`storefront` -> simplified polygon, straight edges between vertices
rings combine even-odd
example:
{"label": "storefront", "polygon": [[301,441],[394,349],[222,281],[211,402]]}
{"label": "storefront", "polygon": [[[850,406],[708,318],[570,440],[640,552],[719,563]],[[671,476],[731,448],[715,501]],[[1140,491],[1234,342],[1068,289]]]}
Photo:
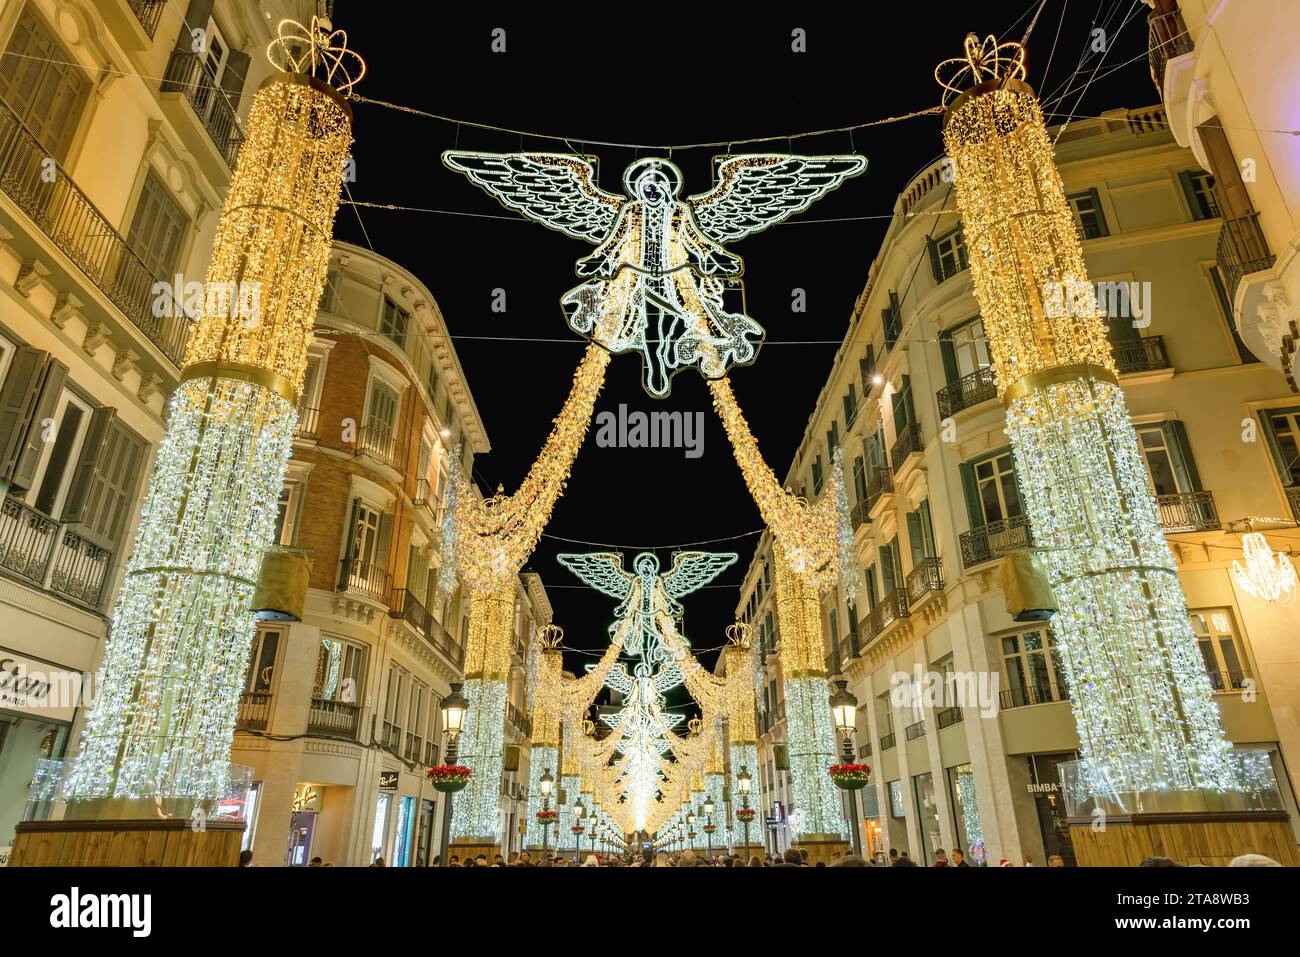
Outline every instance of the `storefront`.
{"label": "storefront", "polygon": [[1075,859],[1066,818],[1066,810],[1060,791],[1059,765],[1076,760],[1077,756],[1074,752],[1027,755],[1030,774],[1029,792],[1034,797],[1044,849],[1047,856],[1059,855],[1067,866],[1075,866]]}
{"label": "storefront", "polygon": [[973,766],[967,763],[946,769],[956,844],[956,848],[962,851],[969,863],[980,864],[986,860],[983,831],[976,798]]}
{"label": "storefront", "polygon": [[0,647],[0,849],[6,849],[11,843],[15,826],[24,816],[30,784],[38,762],[43,759],[61,759],[66,752],[70,731],[83,691],[83,674],[51,663],[36,660]]}

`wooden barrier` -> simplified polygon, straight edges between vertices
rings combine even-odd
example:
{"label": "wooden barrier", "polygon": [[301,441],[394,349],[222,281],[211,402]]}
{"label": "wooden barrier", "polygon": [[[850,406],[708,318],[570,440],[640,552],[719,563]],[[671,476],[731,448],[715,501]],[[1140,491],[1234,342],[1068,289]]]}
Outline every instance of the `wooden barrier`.
{"label": "wooden barrier", "polygon": [[1226,866],[1234,857],[1245,854],[1262,854],[1286,866],[1300,866],[1295,839],[1286,812],[1222,812],[1213,814],[1177,813],[1156,813],[1106,818],[1104,828],[1094,829],[1091,821],[1073,819],[1069,821],[1070,834],[1077,862],[1081,866],[1137,866],[1147,857],[1167,857],[1182,865]]}
{"label": "wooden barrier", "polygon": [[74,820],[21,822],[17,826],[8,867],[237,867],[245,825],[241,822],[209,822],[203,830],[195,830],[188,819],[157,819],[153,820]]}

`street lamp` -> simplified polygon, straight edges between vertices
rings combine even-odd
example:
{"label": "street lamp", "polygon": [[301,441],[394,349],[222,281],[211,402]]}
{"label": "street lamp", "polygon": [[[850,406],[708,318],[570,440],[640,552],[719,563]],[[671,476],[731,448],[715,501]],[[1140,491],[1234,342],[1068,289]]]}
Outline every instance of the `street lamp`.
{"label": "street lamp", "polygon": [[[736,778],[742,801],[742,809],[746,811],[750,810],[750,794],[752,786],[752,777],[745,766],[742,767]],[[743,818],[745,854],[749,854],[749,815],[745,814]]]}
{"label": "street lamp", "polygon": [[711,816],[715,808],[715,805],[711,798],[706,797],[702,807],[702,812],[704,817],[705,823],[704,827],[706,835],[707,849],[707,857],[711,860],[712,852],[711,843],[712,831],[711,833],[712,823]]}
{"label": "street lamp", "polygon": [[592,813],[593,822],[589,834],[591,845],[591,851],[594,855],[596,849],[597,833],[597,826],[604,828],[598,817],[599,804],[598,799],[593,796],[592,803]]}
{"label": "street lamp", "polygon": [[[443,763],[449,765],[455,763],[457,741],[463,729],[465,717],[469,706],[467,699],[461,694],[462,684],[455,683],[450,686],[450,694],[443,699],[440,708],[440,715],[445,739]],[[445,797],[446,804],[443,815],[441,850],[441,866],[445,867],[449,865],[449,856],[450,828],[453,803],[451,794],[447,793]]]}
{"label": "street lamp", "polygon": [[[838,680],[834,682],[836,689],[829,699],[834,723],[843,740],[843,750],[846,763],[853,763],[855,756],[853,750],[853,736],[856,731],[856,720],[858,700],[847,688],[847,680]],[[856,792],[849,789],[848,796],[850,811],[850,827],[853,846],[856,854],[861,855],[860,838],[858,832],[858,818]]]}
{"label": "street lamp", "polygon": [[[543,811],[550,811],[549,802],[554,783],[554,779],[547,767],[539,781],[540,788],[544,802]],[[548,853],[549,819],[543,819],[543,861],[547,858]]]}
{"label": "street lamp", "polygon": [[[580,797],[574,807],[575,826],[581,826],[586,815],[586,808]],[[574,860],[575,866],[580,864],[580,842],[581,836],[579,832],[574,832],[575,846],[575,855]]]}

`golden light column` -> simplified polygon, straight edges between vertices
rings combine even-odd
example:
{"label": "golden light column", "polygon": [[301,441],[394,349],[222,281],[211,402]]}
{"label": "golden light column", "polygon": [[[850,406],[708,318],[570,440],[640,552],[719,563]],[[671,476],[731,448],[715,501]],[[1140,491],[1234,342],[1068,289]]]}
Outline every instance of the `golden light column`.
{"label": "golden light column", "polygon": [[1229,791],[1241,785],[1242,759],[1233,759],[1191,627],[1176,565],[1161,529],[1143,460],[1116,373],[1103,322],[1037,98],[1025,81],[1023,47],[969,35],[963,57],[940,64],[935,74],[945,91],[944,142],[956,169],[955,189],[982,316],[1034,543],[1056,595],[1059,612],[1052,620],[1070,691],[1082,759],[1076,767],[1080,793],[1139,795],[1202,789]]}
{"label": "golden light column", "polygon": [[533,650],[533,663],[536,673],[533,677],[529,704],[532,726],[529,765],[528,809],[524,845],[529,848],[543,846],[542,834],[536,820],[536,813],[542,809],[540,778],[548,769],[553,775],[559,767],[560,721],[550,706],[550,696],[543,691],[549,685],[559,685],[563,679],[562,653],[558,647],[563,639],[563,629],[556,625],[548,623],[537,630]]}
{"label": "golden light column", "polygon": [[107,810],[100,799],[173,799],[180,804],[215,800],[227,785],[229,754],[243,677],[255,628],[249,605],[263,555],[273,538],[277,501],[285,475],[315,311],[322,291],[351,133],[351,111],[344,97],[364,72],[364,63],[346,48],[346,35],[314,19],[309,27],[285,20],[267,53],[279,70],[256,91],[216,235],[206,286],[205,308],[192,337],[168,419],[105,654],[101,689],[85,727],[79,758],[64,787],[75,814],[129,815],[129,800]]}
{"label": "golden light column", "polygon": [[744,770],[755,780],[760,773],[757,748],[756,697],[755,685],[756,651],[750,643],[750,627],[738,622],[728,627],[729,644],[723,648],[723,671],[730,685],[735,682],[736,691],[731,697],[731,705],[727,715],[727,741],[729,752],[729,788],[732,816],[743,807],[742,790],[739,783],[739,774]]}

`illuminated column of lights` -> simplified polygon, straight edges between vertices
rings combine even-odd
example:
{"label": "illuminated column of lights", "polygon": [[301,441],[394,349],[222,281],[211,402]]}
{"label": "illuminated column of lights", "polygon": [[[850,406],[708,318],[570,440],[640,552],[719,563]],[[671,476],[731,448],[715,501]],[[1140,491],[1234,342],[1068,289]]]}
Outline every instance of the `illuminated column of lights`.
{"label": "illuminated column of lights", "polygon": [[956,171],[956,190],[978,299],[1032,534],[1060,608],[1053,623],[1066,674],[1089,793],[1136,791],[1234,788],[1236,779],[1210,683],[1197,649],[1173,556],[1165,541],[1098,307],[1037,98],[1024,78],[1023,48],[970,35],[964,58],[943,63],[935,73],[945,92],[944,141]]}
{"label": "illuminated column of lights", "polygon": [[[578,742],[582,732],[570,724],[564,730],[564,747],[562,748],[560,781],[563,803],[559,806],[560,816],[558,820],[560,831],[555,842],[557,847],[563,847],[572,850],[578,843],[578,836],[572,833],[571,828],[578,823],[575,813],[575,806],[582,784],[581,774],[582,770],[581,754]],[[556,650],[556,657],[561,654]]]}
{"label": "illuminated column of lights", "polygon": [[504,733],[514,616],[514,586],[511,580],[490,592],[471,592],[471,607],[465,660],[466,678],[462,692],[468,701],[464,731],[460,738],[459,761],[473,769],[468,786],[453,795],[452,835],[457,838],[495,842],[497,838],[500,783],[503,759]]}
{"label": "illuminated column of lights", "polygon": [[540,778],[549,768],[552,772],[559,767],[560,720],[548,708],[547,696],[537,693],[553,672],[557,680],[562,668],[562,653],[557,649],[536,647],[532,649],[532,662],[537,671],[533,681],[533,690],[529,703],[532,725],[526,829],[524,847],[542,847],[542,833],[535,814],[542,809]]}
{"label": "illuminated column of lights", "polygon": [[102,684],[84,731],[78,762],[66,782],[69,801],[143,797],[205,802],[218,797],[225,785],[239,697],[255,625],[249,606],[263,553],[273,540],[278,498],[285,475],[316,307],[321,295],[350,138],[351,112],[343,96],[365,70],[340,32],[326,35],[314,19],[310,30],[286,20],[268,54],[280,69],[254,95],[228,194],[217,226],[202,315],[193,333],[169,414],[105,653]]}
{"label": "illuminated column of lights", "polygon": [[[744,796],[737,777],[743,770],[751,775],[751,780],[756,779],[759,773],[757,746],[756,699],[752,674],[746,674],[739,663],[745,663],[752,672],[755,662],[752,648],[748,650],[736,644],[730,644],[723,649],[724,665],[723,670],[729,681],[735,678],[738,693],[732,698],[727,723],[730,765],[729,784],[733,833],[735,833],[735,812],[744,806]],[[750,806],[753,807],[754,796],[751,791]]]}
{"label": "illuminated column of lights", "polygon": [[792,802],[791,826],[798,837],[828,836],[844,838],[847,833],[838,792],[826,771],[836,761],[836,744],[831,722],[822,639],[820,605],[816,589],[789,568],[779,547],[773,550],[776,573],[777,609],[781,637],[780,656],[782,665]]}

